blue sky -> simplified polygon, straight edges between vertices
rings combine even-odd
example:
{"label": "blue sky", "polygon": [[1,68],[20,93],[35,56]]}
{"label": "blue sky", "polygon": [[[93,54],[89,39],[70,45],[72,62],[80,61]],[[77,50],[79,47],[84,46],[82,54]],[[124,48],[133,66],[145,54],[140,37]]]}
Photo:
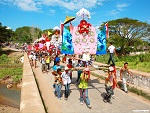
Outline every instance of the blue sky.
{"label": "blue sky", "polygon": [[60,21],[64,22],[66,15],[75,17],[77,18],[71,23],[75,26],[77,26],[82,18],[80,17],[76,17],[76,14],[83,7],[89,11],[91,15],[91,17],[88,21],[88,18],[87,21],[93,25],[95,27],[100,26],[102,23],[107,21],[126,17],[149,23],[150,23],[150,0],[0,0],[0,22],[1,22],[3,26],[8,26],[12,29],[14,30],[19,27],[28,26],[37,27],[43,30],[46,29],[52,28],[56,26],[59,26],[60,22]]}

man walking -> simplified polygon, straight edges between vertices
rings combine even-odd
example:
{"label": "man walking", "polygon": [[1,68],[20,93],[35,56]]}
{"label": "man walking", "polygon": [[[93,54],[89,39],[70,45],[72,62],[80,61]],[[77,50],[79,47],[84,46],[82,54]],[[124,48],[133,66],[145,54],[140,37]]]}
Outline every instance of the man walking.
{"label": "man walking", "polygon": [[109,58],[108,63],[109,65],[111,60],[112,62],[112,64],[115,65],[114,58],[113,60],[114,52],[116,56],[115,46],[114,48],[112,41],[111,43],[110,41],[110,46],[109,46],[107,51],[108,51],[110,55]]}

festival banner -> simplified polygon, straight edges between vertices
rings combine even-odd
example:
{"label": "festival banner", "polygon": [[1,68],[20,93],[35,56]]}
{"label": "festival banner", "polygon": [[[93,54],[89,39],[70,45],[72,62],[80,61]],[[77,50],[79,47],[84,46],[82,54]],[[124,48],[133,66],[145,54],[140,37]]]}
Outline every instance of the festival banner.
{"label": "festival banner", "polygon": [[105,25],[106,31],[106,38],[109,38],[109,32],[108,21]]}
{"label": "festival banner", "polygon": [[91,25],[90,31],[87,35],[81,34],[78,32],[78,27],[74,27],[73,32],[73,37],[72,41],[73,39],[74,53],[76,54],[80,54],[80,55],[84,53],[82,52],[88,52],[90,54],[96,54],[97,44],[97,40],[96,31],[94,27],[92,26]]}
{"label": "festival banner", "polygon": [[67,54],[74,54],[74,50],[72,42],[72,34],[68,31],[66,27],[65,26],[63,31],[62,38],[62,45],[61,50],[62,48],[62,53]]}
{"label": "festival banner", "polygon": [[97,50],[96,54],[106,54],[106,26],[103,27],[103,28],[99,33],[97,37],[97,42],[98,40],[97,45]]}

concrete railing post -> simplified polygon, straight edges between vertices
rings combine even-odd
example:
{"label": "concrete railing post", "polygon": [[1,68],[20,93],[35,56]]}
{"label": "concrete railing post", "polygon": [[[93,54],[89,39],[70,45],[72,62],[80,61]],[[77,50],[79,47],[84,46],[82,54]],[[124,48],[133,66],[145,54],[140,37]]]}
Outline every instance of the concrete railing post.
{"label": "concrete railing post", "polygon": [[22,113],[30,113],[28,112],[37,113],[45,113],[45,110],[40,96],[36,82],[34,76],[33,72],[31,67],[26,53],[24,55],[23,75],[22,81],[21,96],[20,111]]}

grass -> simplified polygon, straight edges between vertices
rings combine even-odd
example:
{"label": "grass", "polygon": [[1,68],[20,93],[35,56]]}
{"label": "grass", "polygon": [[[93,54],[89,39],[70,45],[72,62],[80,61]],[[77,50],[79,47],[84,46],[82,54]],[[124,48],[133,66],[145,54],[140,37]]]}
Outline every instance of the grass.
{"label": "grass", "polygon": [[0,71],[1,69],[0,73],[0,77],[1,79],[7,76],[11,76],[13,78],[13,82],[17,82],[21,81],[23,72],[23,65],[19,60],[19,58],[23,56],[23,54],[18,53],[20,52],[16,52],[9,50],[3,50],[2,52],[1,50],[0,63]]}
{"label": "grass", "polygon": [[[126,61],[127,63],[128,61],[129,65],[128,67],[131,69],[140,70],[138,71],[148,72],[149,74],[150,70],[150,67],[149,69],[150,65],[150,53],[146,54],[144,54],[132,56],[117,56],[119,57],[114,56],[114,58],[116,66],[122,67]],[[96,56],[96,61],[99,62],[103,63],[107,63],[109,58],[109,54],[105,54],[107,55],[102,55]]]}
{"label": "grass", "polygon": [[136,89],[138,88],[128,86],[128,90],[131,92],[143,97],[148,100],[150,100],[150,95],[148,93],[141,91],[143,90]]}

